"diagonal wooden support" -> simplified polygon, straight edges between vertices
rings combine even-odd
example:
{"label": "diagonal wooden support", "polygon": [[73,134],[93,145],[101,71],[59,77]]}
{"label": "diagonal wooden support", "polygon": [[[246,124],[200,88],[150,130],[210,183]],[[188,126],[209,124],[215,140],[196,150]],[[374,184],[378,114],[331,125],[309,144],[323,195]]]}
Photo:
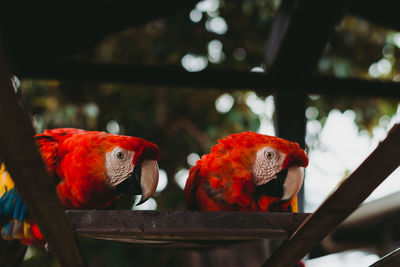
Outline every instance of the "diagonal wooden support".
{"label": "diagonal wooden support", "polygon": [[29,117],[20,106],[13,88],[11,84],[10,74],[8,72],[1,53],[0,54],[0,124],[2,125],[0,133],[0,150],[7,168],[11,175],[19,192],[24,200],[31,215],[39,227],[49,245],[51,252],[55,255],[62,266],[87,266],[78,246],[76,239],[69,223],[66,217],[64,209],[56,194],[55,185],[53,181],[48,175],[33,138],[35,133]]}
{"label": "diagonal wooden support", "polygon": [[368,267],[393,267],[400,266],[400,248],[397,249],[383,257],[377,261],[373,264]]}
{"label": "diagonal wooden support", "polygon": [[322,239],[342,222],[347,217],[358,208],[358,207],[372,192],[383,181],[400,165],[400,124],[396,124],[390,131],[388,135],[357,169],[337,187],[335,191],[328,197],[314,213],[310,215],[288,240],[283,243],[273,255],[264,265],[270,267],[293,266],[319,243]]}

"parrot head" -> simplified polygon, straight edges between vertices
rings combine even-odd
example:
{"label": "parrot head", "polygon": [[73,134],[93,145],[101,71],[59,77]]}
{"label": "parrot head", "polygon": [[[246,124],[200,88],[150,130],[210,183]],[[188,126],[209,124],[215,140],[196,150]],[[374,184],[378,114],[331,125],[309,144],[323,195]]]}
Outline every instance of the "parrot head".
{"label": "parrot head", "polygon": [[77,129],[65,128],[61,129],[46,130],[43,134],[35,135],[43,158],[50,173],[55,173],[61,180],[57,187],[58,196],[67,208],[106,208],[116,201],[122,194],[131,195],[142,195],[139,205],[147,200],[156,190],[159,175],[157,162],[160,157],[160,151],[156,145],[148,141],[139,138],[94,131],[87,131]]}
{"label": "parrot head", "polygon": [[239,170],[245,168],[249,169],[251,182],[254,186],[255,192],[258,197],[265,196],[280,198],[281,202],[286,202],[296,196],[302,184],[304,175],[304,169],[308,164],[308,158],[305,153],[298,144],[281,138],[250,132],[232,134],[227,138],[220,140],[220,147],[216,146],[215,150],[223,149],[231,158],[230,160],[234,166],[237,165]]}
{"label": "parrot head", "polygon": [[142,195],[141,199],[137,205],[139,205],[146,201],[155,191],[158,185],[159,171],[157,162],[160,156],[160,152],[156,145],[145,140],[133,137],[121,136],[114,136],[109,137],[110,141],[108,150],[105,154],[105,180],[107,185],[114,190],[116,194],[138,195]]}
{"label": "parrot head", "polygon": [[304,169],[308,164],[308,159],[305,153],[297,143],[291,142],[277,137],[267,136],[262,136],[261,143],[257,145],[253,155],[254,155],[251,166],[252,180],[255,186],[256,194],[260,196],[264,195],[272,197],[279,197],[283,203],[292,199],[300,191],[304,176]]}
{"label": "parrot head", "polygon": [[281,138],[250,132],[236,133],[220,140],[212,149],[210,153],[202,157],[191,170],[185,188],[186,200],[189,208],[194,209],[217,210],[271,210],[270,204],[274,203],[280,206],[292,200],[297,194],[303,182],[304,169],[308,164],[308,159],[305,153],[298,144]]}

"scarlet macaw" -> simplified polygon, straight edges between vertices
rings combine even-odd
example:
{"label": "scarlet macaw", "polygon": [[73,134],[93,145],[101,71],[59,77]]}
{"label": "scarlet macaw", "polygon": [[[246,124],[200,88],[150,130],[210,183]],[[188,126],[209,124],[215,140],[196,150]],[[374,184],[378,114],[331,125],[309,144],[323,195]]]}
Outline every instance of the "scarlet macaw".
{"label": "scarlet macaw", "polygon": [[[79,130],[79,129],[64,128],[60,129],[47,130],[43,133],[35,135],[35,139],[48,171],[58,181],[57,193],[62,203],[66,209],[105,209],[118,200],[122,194],[137,195],[142,194],[139,204],[144,202],[155,192],[158,182],[158,161],[160,157],[160,151],[155,144],[139,138],[111,134],[104,132]],[[26,208],[3,164],[0,163],[0,216],[8,220],[1,231],[2,239],[20,239],[23,244],[44,244],[43,238],[37,226],[28,215]]]}
{"label": "scarlet macaw", "polygon": [[308,164],[308,159],[305,153],[298,144],[281,138],[250,132],[233,134],[221,140],[213,147],[210,154],[204,155],[189,172],[189,176],[184,189],[188,208],[192,210],[231,211],[298,211],[296,196],[302,184],[304,173],[304,169]]}

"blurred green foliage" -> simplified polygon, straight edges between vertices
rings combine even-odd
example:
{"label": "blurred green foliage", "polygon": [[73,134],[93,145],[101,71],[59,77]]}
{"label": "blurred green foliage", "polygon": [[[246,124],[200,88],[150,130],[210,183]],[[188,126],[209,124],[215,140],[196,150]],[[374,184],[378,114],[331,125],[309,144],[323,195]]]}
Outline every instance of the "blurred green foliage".
{"label": "blurred green foliage", "polygon": [[[160,167],[166,171],[169,179],[168,187],[155,197],[159,209],[185,209],[183,192],[174,180],[175,173],[182,168],[190,168],[186,158],[192,151],[200,155],[208,152],[210,148],[218,139],[231,133],[251,130],[256,132],[260,126],[260,118],[246,103],[250,90],[228,92],[235,99],[232,107],[226,114],[216,111],[215,102],[225,91],[185,88],[171,88],[114,84],[71,83],[55,81],[39,81],[23,80],[22,89],[38,132],[47,128],[64,127],[73,127],[91,130],[106,130],[109,121],[117,121],[121,134],[144,138],[158,144],[162,152]],[[161,65],[181,64],[181,59],[188,53],[210,59],[207,68],[218,68],[244,70],[248,71],[254,67],[261,67],[264,61],[265,44],[275,12],[280,1],[272,0],[206,1],[215,6],[207,11],[198,6],[197,11],[201,13],[201,21],[194,23],[186,12],[156,20],[140,27],[127,30],[108,37],[94,49],[74,55],[72,59],[89,62],[104,62]],[[396,44],[395,33],[375,26],[353,17],[346,17],[337,27],[317,67],[320,73],[342,77],[358,77],[370,79],[370,66],[384,58],[391,62],[391,71],[379,76],[385,79],[397,79],[400,68],[398,61],[400,49]],[[350,108],[356,112],[356,121],[360,128],[370,131],[378,124],[381,117],[394,115],[400,100],[318,96],[310,98],[309,105],[317,108],[316,118],[323,124],[330,110],[335,108],[344,111]],[[149,266],[149,258],[154,257],[155,253],[161,257],[172,251],[110,242],[82,239],[82,247],[89,262],[98,266],[132,266],[135,259],[137,266]],[[22,266],[58,266],[52,256],[39,249],[30,249],[30,255]],[[226,33],[220,34],[207,30],[206,25],[215,17],[223,18],[228,26]],[[216,39],[223,44],[217,60],[213,60],[208,44]]]}

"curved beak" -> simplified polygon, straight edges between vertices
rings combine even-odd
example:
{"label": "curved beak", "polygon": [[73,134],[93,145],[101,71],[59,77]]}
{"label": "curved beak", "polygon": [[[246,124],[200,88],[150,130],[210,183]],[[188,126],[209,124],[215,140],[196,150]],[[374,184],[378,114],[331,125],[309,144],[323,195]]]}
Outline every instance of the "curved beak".
{"label": "curved beak", "polygon": [[141,171],[140,184],[142,192],[142,196],[140,200],[136,205],[139,205],[143,203],[147,200],[153,195],[156,190],[158,184],[159,174],[159,170],[158,165],[156,160],[145,160],[141,165]]}
{"label": "curved beak", "polygon": [[158,184],[159,174],[159,170],[158,165],[156,160],[146,160],[140,165],[136,165],[132,173],[125,179],[116,185],[115,186],[115,191],[117,194],[134,195],[143,195],[137,205],[139,205],[143,203],[151,197],[154,193],[156,189]]}
{"label": "curved beak", "polygon": [[286,178],[283,185],[283,197],[282,195],[281,201],[287,201],[291,199],[295,196],[296,196],[300,189],[303,182],[304,174],[304,168],[302,167],[295,166],[289,168],[287,174]]}

